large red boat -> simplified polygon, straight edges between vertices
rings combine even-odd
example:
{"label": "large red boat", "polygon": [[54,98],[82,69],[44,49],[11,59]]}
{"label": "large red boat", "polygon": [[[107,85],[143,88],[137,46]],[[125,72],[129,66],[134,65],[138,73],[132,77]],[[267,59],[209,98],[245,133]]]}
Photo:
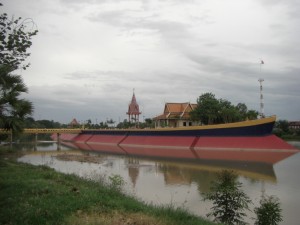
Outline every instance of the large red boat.
{"label": "large red boat", "polygon": [[69,135],[71,134],[61,134],[60,139],[69,142],[69,144],[74,144],[81,149],[106,152],[117,154],[135,155],[151,157],[185,159],[196,159],[219,160],[260,162],[273,164],[300,151],[271,133],[277,117],[273,116],[271,117],[241,122],[213,125],[172,128],[148,129],[118,129],[84,130],[79,134]]}

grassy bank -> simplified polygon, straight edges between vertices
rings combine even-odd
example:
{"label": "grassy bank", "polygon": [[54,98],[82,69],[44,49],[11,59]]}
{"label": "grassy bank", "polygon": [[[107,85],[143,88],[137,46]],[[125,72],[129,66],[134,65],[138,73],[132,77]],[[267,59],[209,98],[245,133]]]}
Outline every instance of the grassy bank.
{"label": "grassy bank", "polygon": [[106,225],[110,224],[117,225],[148,225],[152,224],[161,225],[194,225],[211,225],[212,223],[198,217],[191,215],[184,210],[171,207],[158,207],[144,204],[131,197],[124,195],[114,188],[106,186],[98,182],[84,180],[74,175],[68,175],[57,172],[52,169],[45,166],[34,166],[17,162],[9,157],[7,154],[2,154],[0,160],[0,224],[101,224]]}
{"label": "grassy bank", "polygon": [[300,136],[296,135],[283,135],[281,138],[286,141],[300,141]]}

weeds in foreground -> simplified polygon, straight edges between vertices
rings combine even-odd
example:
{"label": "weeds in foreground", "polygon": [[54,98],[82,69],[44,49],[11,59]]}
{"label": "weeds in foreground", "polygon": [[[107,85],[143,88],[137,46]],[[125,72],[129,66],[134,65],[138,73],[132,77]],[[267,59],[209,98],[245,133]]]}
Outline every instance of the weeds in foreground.
{"label": "weeds in foreground", "polygon": [[[206,215],[215,217],[214,221],[223,223],[227,225],[246,224],[243,220],[243,217],[246,216],[245,210],[249,210],[248,205],[253,203],[248,197],[241,189],[241,183],[237,181],[237,175],[232,171],[225,170],[218,174],[217,180],[212,183],[211,191],[204,196],[204,200],[211,200],[213,203],[212,211]],[[263,197],[260,202],[260,206],[255,208],[254,211],[256,215],[255,225],[278,225],[282,220],[281,210],[280,205],[279,198],[272,196],[270,197]]]}
{"label": "weeds in foreground", "polygon": [[108,177],[109,179],[109,183],[110,181],[109,185],[112,189],[117,191],[121,191],[124,185],[125,185],[125,181],[124,180],[120,175],[115,174]]}
{"label": "weeds in foreground", "polygon": [[56,171],[45,166],[34,166],[7,160],[0,159],[0,220],[0,224],[75,224],[75,220],[80,222],[76,224],[105,224],[103,225],[117,224],[125,224],[148,225],[154,224],[165,225],[210,225],[214,224],[199,217],[190,214],[183,210],[171,208],[150,205],[140,202],[135,199],[117,191],[111,187],[121,188],[124,181],[117,175],[112,175],[110,179],[112,186],[106,186],[98,182],[85,180],[73,175],[68,175],[56,172]]}

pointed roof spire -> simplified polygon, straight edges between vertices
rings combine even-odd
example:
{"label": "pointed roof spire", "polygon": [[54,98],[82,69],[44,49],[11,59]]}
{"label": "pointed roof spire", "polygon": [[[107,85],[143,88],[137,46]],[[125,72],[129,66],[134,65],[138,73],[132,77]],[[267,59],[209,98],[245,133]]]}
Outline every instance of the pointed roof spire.
{"label": "pointed roof spire", "polygon": [[134,103],[132,104],[137,104],[136,97],[135,98],[135,93],[133,92],[132,101],[131,99],[131,104]]}
{"label": "pointed roof spire", "polygon": [[133,90],[133,94],[131,102],[129,105],[127,114],[130,115],[138,115],[142,113],[139,110],[139,105],[137,103],[134,91],[134,88]]}

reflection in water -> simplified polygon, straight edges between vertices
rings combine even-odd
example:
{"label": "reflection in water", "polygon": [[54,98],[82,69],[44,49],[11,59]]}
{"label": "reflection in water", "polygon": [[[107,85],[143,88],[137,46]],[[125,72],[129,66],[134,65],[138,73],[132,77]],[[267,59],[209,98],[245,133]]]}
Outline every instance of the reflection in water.
{"label": "reflection in water", "polygon": [[197,184],[197,187],[200,193],[209,191],[210,187],[212,181],[216,179],[217,173],[224,169],[233,170],[241,176],[243,176],[249,179],[258,180],[265,180],[272,183],[276,182],[276,177],[272,165],[258,163],[254,164],[248,163],[223,162],[203,161],[198,161],[198,165],[194,162],[192,163],[168,162],[166,161],[158,163],[157,168],[158,171],[163,174],[165,183],[167,185],[183,185],[181,184],[190,185],[193,183]]}
{"label": "reflection in water", "polygon": [[134,158],[129,157],[127,161],[128,173],[128,174],[131,179],[131,183],[132,182],[134,188],[136,185],[136,184],[139,174],[139,160]]}
{"label": "reflection in water", "polygon": [[65,145],[57,144],[57,142],[55,141],[39,141],[37,142],[19,143],[14,143],[11,147],[12,150],[17,151],[26,152],[37,151],[49,151],[58,150],[56,151],[63,150],[68,150],[72,148]]}
{"label": "reflection in water", "polygon": [[[19,159],[21,162],[28,162],[36,165],[45,164],[60,171],[67,173],[74,173],[80,176],[97,180],[103,179],[115,174],[121,175],[126,183],[124,187],[125,191],[136,196],[144,201],[156,204],[171,204],[175,206],[185,207],[195,214],[204,216],[209,212],[210,204],[202,201],[202,193],[207,192],[210,188],[211,182],[215,180],[218,172],[224,169],[228,169],[233,170],[239,174],[239,179],[243,184],[246,193],[250,196],[254,203],[258,203],[263,194],[278,196],[282,202],[284,215],[284,224],[296,224],[297,213],[291,214],[291,204],[293,209],[300,207],[300,198],[295,196],[291,200],[284,197],[285,193],[297,192],[300,186],[299,179],[288,180],[290,177],[282,172],[292,173],[289,169],[293,164],[294,168],[294,174],[300,170],[300,166],[296,159],[292,165],[289,159],[277,163],[281,168],[279,172],[275,170],[273,163],[236,161],[228,160],[214,159],[188,159],[180,160],[133,156],[118,152],[118,154],[108,154],[107,148],[104,152],[99,150],[91,150],[88,146],[82,145],[86,150],[80,150],[68,143],[69,146],[62,145],[60,151],[55,151],[56,147],[53,143],[38,145],[38,151],[35,151],[29,146],[24,146],[20,148],[28,153]],[[286,155],[280,155],[283,159],[287,157]],[[250,213],[249,218],[255,216]],[[282,184],[283,178],[287,180]],[[31,151],[26,151],[27,147]],[[250,219],[248,222],[253,223]]]}

